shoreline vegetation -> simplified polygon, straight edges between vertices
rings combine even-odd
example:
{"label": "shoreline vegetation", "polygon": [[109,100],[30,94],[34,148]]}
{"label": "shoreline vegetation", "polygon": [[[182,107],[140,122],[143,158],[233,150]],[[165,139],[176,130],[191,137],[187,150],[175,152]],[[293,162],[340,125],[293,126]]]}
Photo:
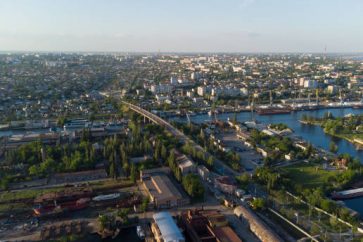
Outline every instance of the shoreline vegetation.
{"label": "shoreline vegetation", "polygon": [[347,140],[349,142],[357,146],[357,149],[361,149],[363,145],[363,115],[354,115],[350,114],[343,117],[334,117],[330,112],[326,112],[322,118],[318,118],[306,115],[303,115],[299,122],[306,125],[310,125],[319,126],[323,128],[323,132],[334,137]]}

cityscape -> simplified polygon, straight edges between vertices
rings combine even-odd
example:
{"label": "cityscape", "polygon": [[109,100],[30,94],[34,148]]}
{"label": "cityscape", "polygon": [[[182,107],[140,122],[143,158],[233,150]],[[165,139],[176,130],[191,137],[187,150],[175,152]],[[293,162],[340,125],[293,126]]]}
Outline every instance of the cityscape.
{"label": "cityscape", "polygon": [[[201,2],[149,1],[58,1],[52,5],[41,0],[4,1],[0,6],[0,241],[47,241],[202,242],[363,241],[363,36],[362,3],[358,1],[281,1],[275,5],[265,0],[228,0],[228,6],[218,1],[211,1],[208,6]],[[327,17],[340,12],[329,24],[324,16],[315,15],[325,10]],[[9,18],[11,14],[18,17],[12,24]]]}

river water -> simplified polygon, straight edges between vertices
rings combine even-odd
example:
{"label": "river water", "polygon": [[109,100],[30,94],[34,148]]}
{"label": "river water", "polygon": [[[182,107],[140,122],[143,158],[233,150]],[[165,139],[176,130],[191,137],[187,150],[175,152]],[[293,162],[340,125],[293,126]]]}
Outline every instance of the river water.
{"label": "river water", "polygon": [[[363,114],[363,109],[341,108],[335,109],[324,109],[308,111],[299,111],[288,114],[270,115],[259,115],[255,113],[245,112],[237,113],[237,121],[242,122],[254,120],[264,124],[275,123],[284,123],[294,130],[295,135],[311,143],[315,146],[328,150],[330,142],[332,141],[336,143],[338,147],[338,153],[348,153],[354,157],[358,158],[363,164],[363,150],[357,150],[353,144],[343,139],[336,138],[329,135],[325,134],[322,128],[318,126],[306,125],[300,123],[299,121],[304,113],[305,114],[316,117],[322,117],[325,112],[331,112],[336,117],[342,117],[348,114]],[[352,199],[344,201],[347,206],[363,215],[363,198]],[[214,119],[206,114],[192,116],[190,117],[192,122],[201,123]],[[233,112],[216,115],[219,120],[228,120],[228,116],[231,120],[234,116]],[[178,118],[183,121],[186,121],[186,118]]]}

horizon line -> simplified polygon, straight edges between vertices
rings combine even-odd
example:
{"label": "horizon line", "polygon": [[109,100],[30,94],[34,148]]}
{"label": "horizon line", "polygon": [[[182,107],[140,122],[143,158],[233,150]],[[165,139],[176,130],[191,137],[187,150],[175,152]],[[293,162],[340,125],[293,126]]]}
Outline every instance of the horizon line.
{"label": "horizon line", "polygon": [[97,51],[78,50],[80,51],[72,50],[0,50],[0,54],[19,53],[50,53],[48,54],[57,53],[73,54],[84,53],[88,53],[97,54],[101,53],[106,54],[161,54],[310,54],[331,55],[344,54],[355,55],[359,55],[363,54],[363,51],[330,51],[325,52],[311,51],[136,51],[101,51],[95,50]]}

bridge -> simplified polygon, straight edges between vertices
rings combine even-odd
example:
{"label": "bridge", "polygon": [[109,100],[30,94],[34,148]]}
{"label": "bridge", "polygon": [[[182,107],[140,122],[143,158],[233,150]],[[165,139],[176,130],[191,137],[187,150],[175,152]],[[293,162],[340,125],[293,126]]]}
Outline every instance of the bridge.
{"label": "bridge", "polygon": [[[132,104],[128,102],[122,101],[123,104],[127,106],[132,110],[148,119],[154,123],[163,127],[172,134],[184,144],[189,143],[196,148],[197,151],[202,151],[208,159],[208,157],[212,155],[211,154],[207,152],[199,145],[183,133],[166,121],[158,116],[136,105]],[[241,174],[232,169],[221,161],[215,158],[214,161],[214,165],[218,170],[218,168],[222,170],[227,175],[232,175],[236,176]]]}

